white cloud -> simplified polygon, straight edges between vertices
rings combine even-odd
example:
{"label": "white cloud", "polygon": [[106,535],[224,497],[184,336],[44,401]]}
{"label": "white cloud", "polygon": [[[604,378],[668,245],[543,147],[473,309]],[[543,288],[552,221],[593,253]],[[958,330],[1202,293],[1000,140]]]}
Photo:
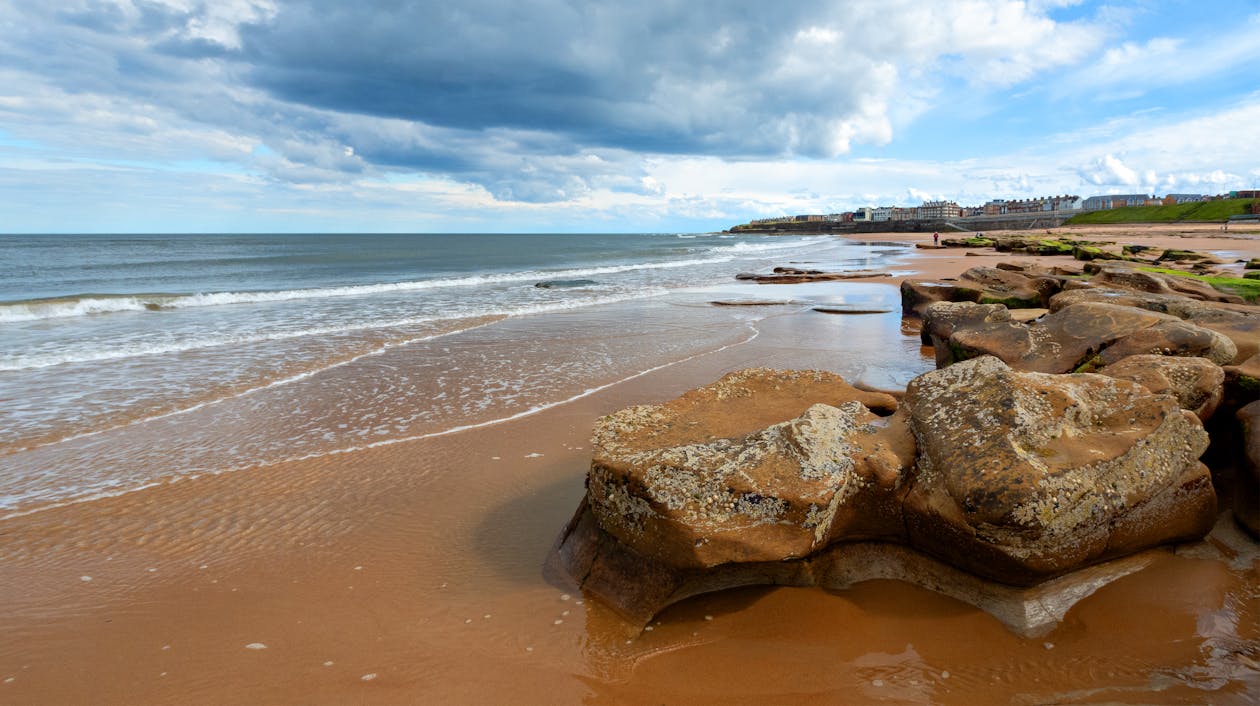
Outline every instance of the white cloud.
{"label": "white cloud", "polygon": [[1132,169],[1127,166],[1118,158],[1111,154],[1106,154],[1091,165],[1081,168],[1081,176],[1096,186],[1109,186],[1114,185],[1137,186],[1139,182],[1138,174]]}
{"label": "white cloud", "polygon": [[1260,59],[1260,13],[1246,18],[1223,18],[1220,29],[1188,38],[1165,36],[1150,38],[1143,41],[1127,41],[1106,51],[1094,62],[1076,70],[1060,84],[1060,95],[1087,93],[1099,99],[1129,98],[1155,87],[1169,87],[1208,79],[1213,76],[1247,67]]}

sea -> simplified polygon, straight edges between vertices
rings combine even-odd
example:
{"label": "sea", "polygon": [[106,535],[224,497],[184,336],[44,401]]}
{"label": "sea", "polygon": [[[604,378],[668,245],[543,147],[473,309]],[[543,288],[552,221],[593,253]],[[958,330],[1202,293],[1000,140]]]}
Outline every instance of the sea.
{"label": "sea", "polygon": [[[526,416],[671,365],[755,339],[764,318],[821,304],[897,308],[897,291],[886,285],[832,283],[781,288],[736,281],[734,275],[788,265],[847,271],[906,268],[910,251],[905,244],[851,241],[831,236],[738,236],[716,233],[663,234],[440,234],[0,235],[0,519],[210,473],[238,471],[451,433]],[[839,338],[859,339],[893,361],[868,375],[870,384],[897,386],[923,368],[916,344],[902,339],[894,312],[876,329],[843,330],[861,317],[826,317]],[[713,300],[782,299],[779,306],[714,306]]]}

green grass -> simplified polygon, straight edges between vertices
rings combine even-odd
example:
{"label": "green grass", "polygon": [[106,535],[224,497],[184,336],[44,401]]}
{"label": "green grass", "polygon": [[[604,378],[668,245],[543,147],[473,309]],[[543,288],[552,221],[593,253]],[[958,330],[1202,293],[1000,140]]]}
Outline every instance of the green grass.
{"label": "green grass", "polygon": [[1260,303],[1260,280],[1231,277],[1215,277],[1195,274],[1173,269],[1156,267],[1139,267],[1138,270],[1168,275],[1184,277],[1204,282],[1221,291],[1239,296],[1249,303]]}
{"label": "green grass", "polygon": [[1106,224],[1148,222],[1207,221],[1226,221],[1230,216],[1247,214],[1252,199],[1227,199],[1223,200],[1161,206],[1136,206],[1089,212],[1077,215],[1066,221],[1070,225]]}

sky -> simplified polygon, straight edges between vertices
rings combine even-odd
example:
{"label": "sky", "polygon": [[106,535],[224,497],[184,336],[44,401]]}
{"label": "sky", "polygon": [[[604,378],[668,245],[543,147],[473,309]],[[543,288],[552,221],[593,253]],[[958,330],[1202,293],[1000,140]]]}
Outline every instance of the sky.
{"label": "sky", "polygon": [[685,232],[718,230],[750,219],[947,199],[964,205],[1056,194],[1217,193],[1260,185],[1260,0],[827,0],[782,2],[675,0],[376,0],[0,0],[0,232]]}

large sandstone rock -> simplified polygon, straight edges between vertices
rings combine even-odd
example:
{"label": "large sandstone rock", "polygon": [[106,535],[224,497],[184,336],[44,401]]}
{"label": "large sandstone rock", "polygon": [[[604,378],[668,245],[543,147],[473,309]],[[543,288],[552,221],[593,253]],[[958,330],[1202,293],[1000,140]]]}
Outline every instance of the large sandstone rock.
{"label": "large sandstone rock", "polygon": [[1241,472],[1235,492],[1234,513],[1240,524],[1250,531],[1252,535],[1260,536],[1260,400],[1256,400],[1238,410],[1236,417],[1242,428],[1242,435],[1244,454]]}
{"label": "large sandstone rock", "polygon": [[903,401],[919,446],[914,485],[907,498],[905,513],[910,543],[956,566],[998,581],[1025,586],[1083,565],[1161,543],[1203,536],[1212,526],[1216,503],[1210,475],[1199,459],[1209,440],[1196,416],[1180,409],[1172,396],[1154,396],[1136,383],[1095,375],[1059,376],[1016,372],[994,357],[983,357],[919,376],[910,383]]}
{"label": "large sandstone rock", "polygon": [[952,362],[985,355],[995,355],[1016,369],[1035,372],[1062,373],[1074,371],[1085,365],[1100,366],[1133,355],[1147,353],[1205,357],[1219,364],[1227,363],[1236,357],[1236,347],[1228,337],[1214,331],[1193,325],[1174,316],[1132,307],[1086,301],[1062,308],[1028,325],[1011,322],[976,323],[955,327],[946,344],[947,357],[938,348],[938,366],[942,359]]}
{"label": "large sandstone rock", "polygon": [[897,536],[901,528],[900,504],[893,491],[901,485],[902,469],[913,461],[913,443],[904,425],[881,420],[867,405],[891,411],[897,403],[890,395],[857,390],[832,373],[756,370],[736,372],[667,404],[633,407],[603,418],[596,427],[587,496],[601,528],[640,554],[676,567],[699,568],[734,562],[772,561],[805,556],[842,534],[851,538]]}
{"label": "large sandstone rock", "polygon": [[[758,370],[738,372],[665,404],[630,408],[599,420],[585,498],[553,554],[582,588],[640,626],[671,602],[705,591],[759,583],[837,587],[872,578],[903,578],[1027,623],[1036,592],[999,588],[989,580],[1022,587],[1157,544],[1199,536],[1211,526],[1216,502],[1207,470],[1197,460],[1207,441],[1197,417],[1180,410],[1173,395],[1154,395],[1138,384],[1098,375],[1059,376],[1016,372],[993,357],[983,357],[915,378],[896,414],[881,418],[897,404],[890,395],[859,391],[831,373]],[[1054,595],[1082,596],[1091,579]]]}
{"label": "large sandstone rock", "polygon": [[548,558],[548,570],[561,572],[578,581],[583,592],[614,611],[628,637],[638,633],[662,608],[698,594],[751,585],[814,586],[838,591],[869,580],[901,580],[954,598],[990,613],[1015,633],[1032,638],[1053,630],[1075,604],[1109,582],[1140,570],[1158,558],[1156,549],[1088,567],[1030,587],[1016,587],[990,581],[945,564],[907,546],[882,542],[849,542],[832,545],[809,557],[791,560],[728,564],[710,569],[681,569],[640,555],[601,529],[585,499],[569,524],[562,532]]}
{"label": "large sandstone rock", "polygon": [[1051,298],[1049,308],[1053,312],[1081,303],[1089,302],[1131,307],[1174,316],[1200,327],[1215,331],[1231,339],[1237,349],[1233,363],[1237,364],[1260,352],[1260,308],[1249,305],[1203,301],[1176,294],[1164,294],[1095,287],[1086,288],[1067,289]]}
{"label": "large sandstone rock", "polygon": [[932,302],[973,302],[983,304],[1001,304],[1009,308],[1046,308],[1052,296],[1061,290],[1063,278],[1046,274],[1038,270],[1015,271],[993,267],[973,267],[964,272],[957,280],[947,281],[905,280],[901,286],[903,316],[922,316]]}
{"label": "large sandstone rock", "polygon": [[1092,284],[1150,293],[1185,296],[1194,299],[1215,302],[1243,303],[1243,299],[1235,295],[1224,293],[1204,282],[1187,277],[1180,277],[1138,270],[1128,267],[1109,264],[1089,267],[1094,273]]}
{"label": "large sandstone rock", "polygon": [[1012,322],[1012,315],[1008,308],[1000,304],[978,304],[970,302],[933,302],[926,307],[920,332],[921,344],[934,346],[937,367],[944,367],[953,361],[948,341],[955,331],[962,328],[973,327],[983,324]]}
{"label": "large sandstone rock", "polygon": [[974,267],[965,271],[960,277],[961,282],[978,287],[983,293],[977,302],[982,304],[989,303],[999,303],[1011,308],[1045,308],[1050,298],[1061,290],[1061,280],[1035,271],[1014,272],[994,267]]}
{"label": "large sandstone rock", "polygon": [[1100,374],[1136,382],[1155,394],[1170,394],[1176,397],[1181,408],[1192,412],[1202,421],[1208,420],[1221,402],[1224,390],[1225,374],[1221,367],[1204,358],[1144,354],[1126,357],[1101,369]]}
{"label": "large sandstone rock", "polygon": [[1225,366],[1223,370],[1225,375],[1223,409],[1228,410],[1235,410],[1256,400],[1260,399],[1260,354],[1256,354],[1236,365]]}

